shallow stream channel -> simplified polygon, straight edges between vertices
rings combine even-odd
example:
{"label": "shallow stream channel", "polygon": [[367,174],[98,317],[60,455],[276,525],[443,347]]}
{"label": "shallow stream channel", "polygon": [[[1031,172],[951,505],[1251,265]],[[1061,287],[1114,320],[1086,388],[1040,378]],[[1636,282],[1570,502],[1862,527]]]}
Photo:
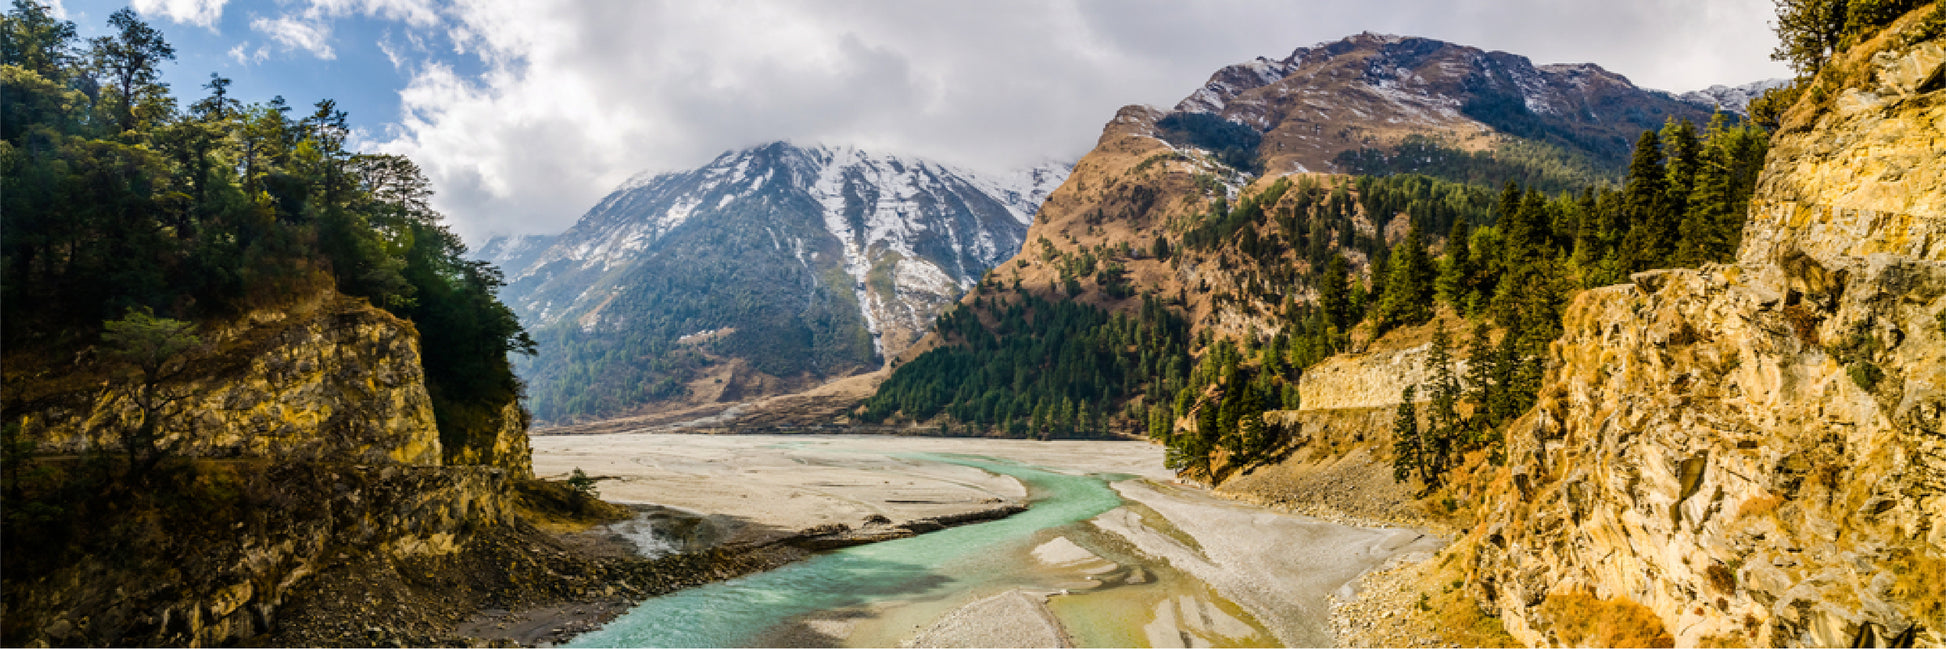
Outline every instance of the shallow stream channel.
{"label": "shallow stream channel", "polygon": [[900,460],[963,466],[1011,477],[1026,488],[1029,510],[1007,518],[833,551],[782,568],[653,598],[568,645],[585,647],[886,646],[1227,646],[1330,645],[1325,594],[1347,595],[1355,576],[1393,556],[1436,548],[1438,540],[1410,530],[1345,527],[1215,499],[1201,493],[1124,474],[1071,474],[997,458],[943,453],[900,453]]}

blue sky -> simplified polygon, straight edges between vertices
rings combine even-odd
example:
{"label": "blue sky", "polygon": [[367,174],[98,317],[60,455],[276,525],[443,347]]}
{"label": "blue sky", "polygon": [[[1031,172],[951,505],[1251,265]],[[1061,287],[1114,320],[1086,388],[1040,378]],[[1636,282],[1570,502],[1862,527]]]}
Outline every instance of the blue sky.
{"label": "blue sky", "polygon": [[[433,205],[473,244],[495,234],[560,232],[621,181],[636,173],[695,167],[726,150],[777,140],[852,145],[996,172],[1085,154],[1117,108],[1129,104],[1173,105],[1222,66],[1368,31],[1430,37],[1528,56],[1537,63],[1595,63],[1648,87],[1681,91],[1788,76],[1785,67],[1769,60],[1771,0],[1211,0],[898,0],[136,0],[135,8],[176,46],[179,59],[164,72],[180,99],[198,97],[211,71],[233,79],[232,93],[248,102],[281,94],[302,111],[327,96],[350,114],[360,149],[409,155],[423,167],[437,192]],[[126,2],[63,0],[58,5],[86,37],[102,33],[107,17]]]}
{"label": "blue sky", "polygon": [[[417,62],[437,61],[464,75],[478,75],[486,68],[477,54],[458,54],[446,31],[362,12],[344,14],[322,22],[331,29],[322,41],[329,53],[283,42],[251,25],[257,21],[274,21],[293,13],[291,3],[227,3],[204,24],[192,19],[179,21],[165,9],[145,5],[143,18],[161,30],[177,52],[177,61],[164,67],[164,78],[179,99],[201,97],[211,72],[233,80],[230,92],[244,102],[259,102],[282,94],[298,110],[308,110],[317,100],[332,98],[368,138],[382,136],[397,125],[401,107],[400,90],[413,78],[409,68],[394,64],[385,48]],[[83,38],[105,35],[108,16],[129,2],[66,0],[60,4]]]}

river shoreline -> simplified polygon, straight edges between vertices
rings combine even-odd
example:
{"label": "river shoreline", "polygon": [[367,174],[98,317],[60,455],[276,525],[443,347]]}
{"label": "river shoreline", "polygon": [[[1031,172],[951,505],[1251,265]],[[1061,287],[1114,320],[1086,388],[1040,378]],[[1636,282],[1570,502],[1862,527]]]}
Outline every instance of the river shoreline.
{"label": "river shoreline", "polygon": [[[1132,518],[1125,506],[1088,522],[1095,528],[1130,539],[1145,555],[1192,567],[1188,572],[1266,623],[1280,645],[1336,644],[1329,596],[1347,596],[1360,576],[1399,555],[1434,550],[1444,542],[1415,529],[1346,525],[1277,511],[1178,483],[1161,466],[1159,448],[1140,442],[1055,442],[864,436],[724,436],[623,434],[536,438],[535,466],[542,475],[579,468],[601,478],[602,491],[640,502],[659,502],[706,514],[736,540],[757,545],[783,543],[802,551],[907,537],[931,527],[924,520],[944,525],[978,521],[954,518],[998,502],[1016,505],[1027,496],[1017,483],[988,473],[913,459],[916,454],[955,453],[1017,461],[1068,473],[1119,475],[1113,490],[1146,513]],[[1021,592],[1008,596],[987,595],[916,629],[905,642],[948,645],[963,643],[993,624],[1021,624],[1017,616],[992,613],[1021,609],[1021,600],[1044,612],[1049,593]],[[557,611],[563,632],[592,628],[625,612],[626,607]],[[1315,539],[1310,561],[1262,558],[1292,537]],[[1167,644],[1193,634],[1164,621],[1149,642]],[[809,641],[830,643],[851,632],[847,624],[842,628]],[[530,639],[552,644],[574,633]],[[1156,523],[1171,529],[1170,535],[1152,532]],[[1286,614],[1280,602],[1301,603]],[[1179,617],[1157,610],[1154,618]]]}
{"label": "river shoreline", "polygon": [[822,551],[908,537],[925,532],[1000,519],[1025,510],[1025,506],[1009,503],[957,515],[869,526],[859,529],[825,526],[751,544],[723,546],[653,558],[641,558],[639,547],[609,526],[557,536],[579,554],[630,566],[620,572],[636,575],[654,574],[657,587],[641,588],[625,579],[619,586],[590,584],[590,595],[513,609],[490,609],[478,611],[459,624],[455,636],[492,645],[557,646],[604,625],[648,599],[681,590],[780,568],[813,556]]}

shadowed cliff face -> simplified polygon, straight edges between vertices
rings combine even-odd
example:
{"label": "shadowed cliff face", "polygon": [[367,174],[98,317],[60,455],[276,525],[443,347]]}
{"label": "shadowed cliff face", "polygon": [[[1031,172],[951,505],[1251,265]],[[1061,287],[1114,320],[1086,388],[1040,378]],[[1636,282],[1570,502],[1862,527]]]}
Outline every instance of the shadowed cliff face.
{"label": "shadowed cliff face", "polygon": [[1587,291],[1568,309],[1540,403],[1508,432],[1510,479],[1501,482],[1470,542],[1477,544],[1475,593],[1503,616],[1511,633],[1528,644],[1570,644],[1544,602],[1555,596],[1581,594],[1634,600],[1652,609],[1681,645],[1729,643],[1755,646],[1946,643],[1946,614],[1939,585],[1946,576],[1946,231],[1946,91],[1940,82],[1946,51],[1940,42],[1903,43],[1896,28],[1842,56],[1822,81],[1837,89],[1821,105],[1801,104],[1790,113],[1770,152],[1736,264],[1637,274],[1632,284]]}

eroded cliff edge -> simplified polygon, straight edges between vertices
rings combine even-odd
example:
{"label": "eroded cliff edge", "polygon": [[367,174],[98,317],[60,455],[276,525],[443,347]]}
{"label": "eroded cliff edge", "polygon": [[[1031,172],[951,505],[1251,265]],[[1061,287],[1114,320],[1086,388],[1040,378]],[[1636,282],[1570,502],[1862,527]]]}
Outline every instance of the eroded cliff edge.
{"label": "eroded cliff edge", "polygon": [[1650,608],[1682,646],[1899,645],[1946,643],[1946,608],[1939,585],[1946,577],[1946,79],[1946,47],[1937,39],[1910,43],[1897,26],[1839,58],[1775,137],[1735,264],[1637,274],[1630,284],[1587,291],[1568,308],[1539,403],[1508,432],[1509,469],[1490,492],[1480,526],[1466,539],[1475,550],[1469,587],[1525,644],[1548,645],[1583,642],[1562,632],[1578,596],[1632,600]]}
{"label": "eroded cliff edge", "polygon": [[[159,428],[168,457],[154,469],[138,473],[123,455],[122,437],[141,420],[129,382],[92,348],[57,362],[10,357],[5,404],[7,432],[4,641],[16,645],[216,644],[433,642],[471,604],[556,598],[569,582],[548,574],[599,571],[552,548],[520,514],[523,484],[531,477],[525,415],[514,400],[458,443],[441,443],[413,325],[357,299],[329,290],[225,322],[202,323],[198,344],[159,390],[180,397]],[[357,606],[326,605],[328,585],[347,583],[393,585],[369,594],[359,605],[391,604],[390,613],[350,626],[338,622],[362,615]],[[428,586],[443,589],[435,605],[420,597]]]}

